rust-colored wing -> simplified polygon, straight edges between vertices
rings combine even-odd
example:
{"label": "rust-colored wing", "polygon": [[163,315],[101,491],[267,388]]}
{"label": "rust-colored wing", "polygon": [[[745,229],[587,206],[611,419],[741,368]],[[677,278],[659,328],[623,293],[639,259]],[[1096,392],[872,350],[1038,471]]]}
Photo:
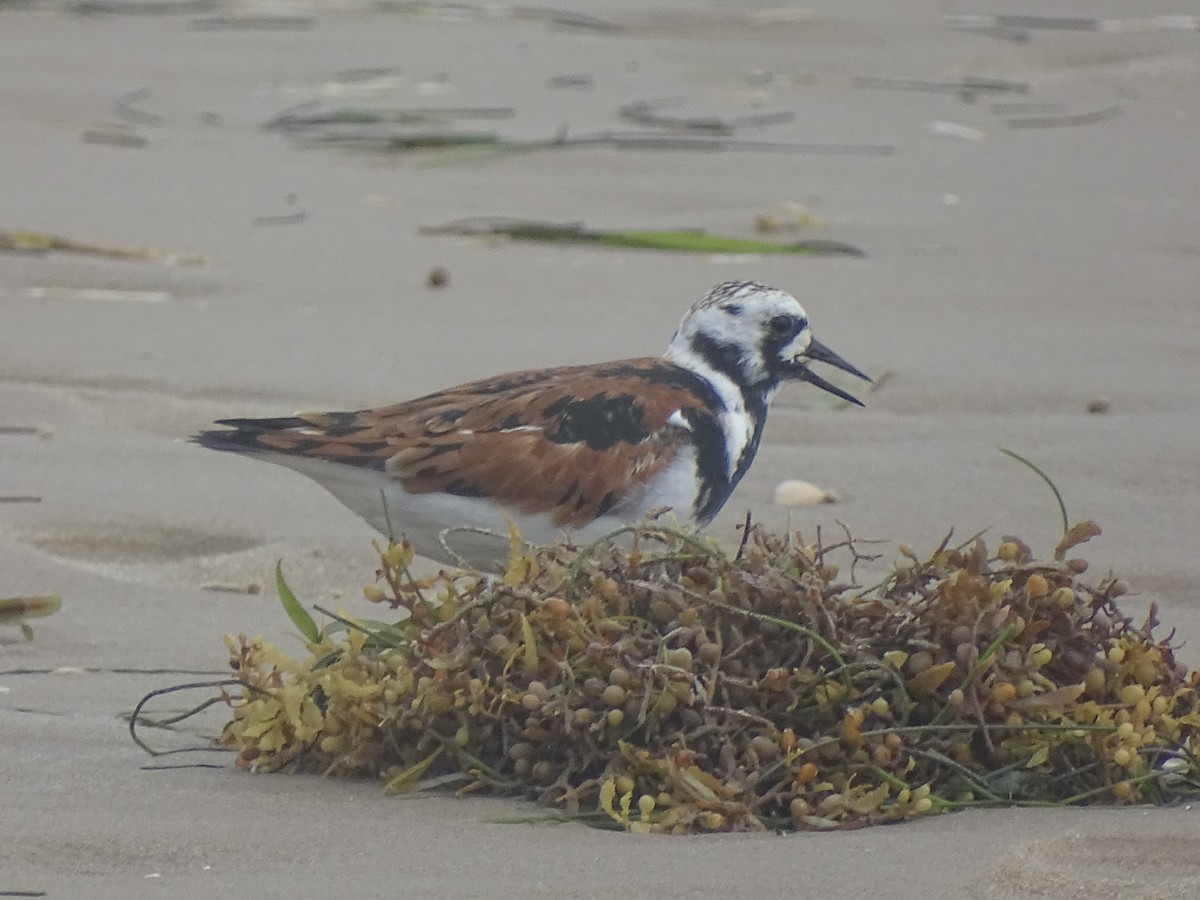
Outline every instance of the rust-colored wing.
{"label": "rust-colored wing", "polygon": [[384,470],[411,493],[444,492],[461,496],[488,498],[527,513],[548,513],[559,526],[579,526],[607,513],[636,506],[648,481],[672,461],[682,446],[696,442],[707,455],[713,448],[715,398],[709,385],[691,373],[660,359],[637,359],[608,364],[521,372],[476,382],[392,406],[363,411],[308,414],[282,419],[225,420],[219,423],[234,430],[201,432],[194,440],[215,449],[295,455]]}

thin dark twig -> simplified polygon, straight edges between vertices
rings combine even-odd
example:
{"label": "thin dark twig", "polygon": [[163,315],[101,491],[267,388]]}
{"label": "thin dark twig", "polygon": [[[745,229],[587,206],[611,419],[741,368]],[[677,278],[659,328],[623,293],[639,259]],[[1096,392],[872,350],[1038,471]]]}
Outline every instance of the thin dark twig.
{"label": "thin dark twig", "polygon": [[[191,676],[221,675],[225,673],[212,670],[200,670],[165,668],[96,667],[82,667],[72,670],[86,673],[99,674],[130,675],[170,675]],[[18,669],[0,670],[0,676],[49,675],[55,674],[61,670],[54,668],[20,668]]]}
{"label": "thin dark twig", "polygon": [[741,561],[751,533],[752,515],[751,511],[747,509],[742,527],[742,533],[740,542],[736,553],[734,557],[734,562]]}
{"label": "thin dark twig", "polygon": [[[188,764],[164,765],[151,766],[145,765],[138,768],[142,771],[167,771],[183,769],[210,769],[223,770],[227,768],[225,764],[211,763],[190,763]],[[188,748],[192,750],[210,749],[214,750],[218,748]],[[181,750],[169,752],[187,752],[187,750]]]}
{"label": "thin dark twig", "polygon": [[[152,690],[139,700],[129,717],[128,727],[131,738],[137,745],[150,755],[155,757],[180,752],[180,750],[160,751],[155,750],[142,741],[137,732],[137,727],[141,719],[141,711],[148,702],[157,697],[178,692],[203,688],[219,688],[223,690],[226,686],[240,685],[245,689],[258,690],[236,678],[225,678],[215,681],[186,683],[165,688]],[[211,705],[207,701],[196,708],[194,712]]]}

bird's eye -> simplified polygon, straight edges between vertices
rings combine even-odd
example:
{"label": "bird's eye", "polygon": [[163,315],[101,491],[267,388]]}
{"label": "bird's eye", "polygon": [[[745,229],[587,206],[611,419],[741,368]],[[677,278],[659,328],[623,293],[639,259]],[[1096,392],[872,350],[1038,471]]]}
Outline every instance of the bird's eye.
{"label": "bird's eye", "polygon": [[771,331],[775,336],[782,337],[789,337],[798,333],[804,326],[804,320],[793,316],[781,315],[771,319],[769,325]]}

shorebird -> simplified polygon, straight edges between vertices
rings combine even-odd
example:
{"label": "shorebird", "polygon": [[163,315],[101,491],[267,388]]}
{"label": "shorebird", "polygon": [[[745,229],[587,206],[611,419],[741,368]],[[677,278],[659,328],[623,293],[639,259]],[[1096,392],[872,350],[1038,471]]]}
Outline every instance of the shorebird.
{"label": "shorebird", "polygon": [[[191,439],[202,446],[254,456],[307,474],[383,534],[394,523],[421,556],[489,568],[505,547],[479,530],[506,534],[509,520],[530,543],[547,543],[564,536],[577,540],[593,539],[656,510],[670,508],[682,523],[703,527],[721,509],[754,460],[773,395],[784,380],[805,381],[861,407],[861,401],[811,370],[810,363],[821,362],[868,381],[867,375],[813,338],[806,311],[790,293],[745,281],[719,284],[688,310],[662,358],[637,358],[604,363],[515,372],[473,382],[391,406],[356,411],[301,414],[285,418],[225,419]],[[448,528],[456,531],[453,551],[443,538]]]}

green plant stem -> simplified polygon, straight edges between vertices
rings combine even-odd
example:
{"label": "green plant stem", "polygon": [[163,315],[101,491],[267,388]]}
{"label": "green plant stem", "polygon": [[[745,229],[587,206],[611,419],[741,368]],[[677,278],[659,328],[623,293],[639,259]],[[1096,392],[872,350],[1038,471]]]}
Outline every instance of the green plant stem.
{"label": "green plant stem", "polygon": [[[960,684],[958,689],[965,693],[985,664],[1012,635],[1015,629],[1013,625],[1008,625],[1000,633],[988,646]],[[930,724],[934,726],[939,725],[944,719],[951,708],[948,703],[940,708]]]}
{"label": "green plant stem", "polygon": [[1008,448],[998,447],[999,451],[1021,463],[1027,467],[1037,475],[1048,485],[1056,500],[1060,511],[1064,535],[1070,530],[1070,521],[1063,497],[1055,484],[1046,473],[1029,459]]}

